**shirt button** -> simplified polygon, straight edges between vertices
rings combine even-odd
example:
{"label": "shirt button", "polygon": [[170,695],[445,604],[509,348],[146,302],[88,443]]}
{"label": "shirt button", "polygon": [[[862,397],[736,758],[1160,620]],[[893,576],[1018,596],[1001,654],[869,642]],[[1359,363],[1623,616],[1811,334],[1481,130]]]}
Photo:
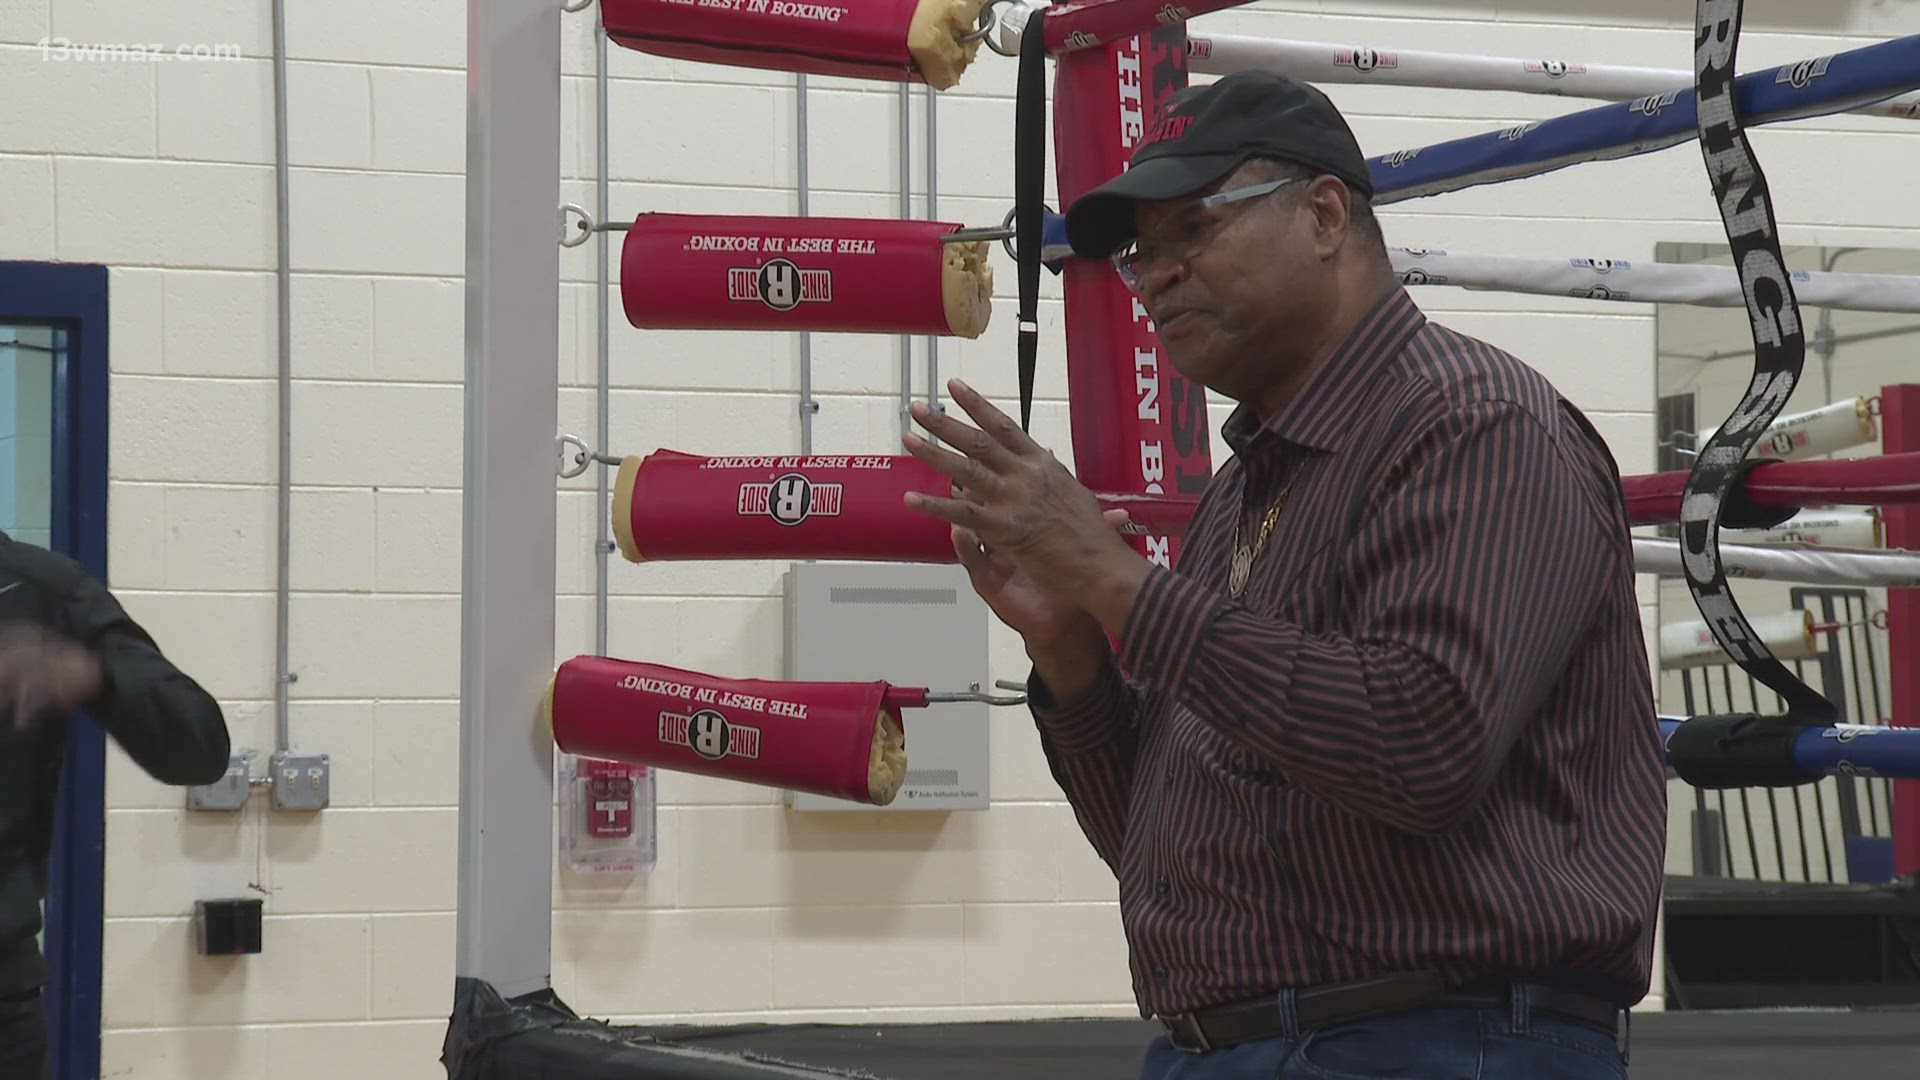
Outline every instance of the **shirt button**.
{"label": "shirt button", "polygon": [[1172,782],[1174,779],[1174,770],[1172,767],[1168,767],[1165,774],[1167,782]]}
{"label": "shirt button", "polygon": [[1164,897],[1170,895],[1171,889],[1170,883],[1166,881],[1160,881],[1157,886],[1157,891],[1160,896]]}
{"label": "shirt button", "polygon": [[1158,981],[1163,985],[1169,983],[1170,979],[1170,974],[1167,968],[1158,968],[1155,974]]}

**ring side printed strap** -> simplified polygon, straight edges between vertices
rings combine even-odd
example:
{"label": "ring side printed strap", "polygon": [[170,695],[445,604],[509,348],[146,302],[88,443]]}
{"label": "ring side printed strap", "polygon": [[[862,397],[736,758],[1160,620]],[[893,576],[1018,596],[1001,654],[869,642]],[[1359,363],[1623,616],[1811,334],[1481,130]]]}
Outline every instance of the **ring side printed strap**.
{"label": "ring side printed strap", "polygon": [[1787,706],[1784,718],[1730,717],[1714,743],[1723,752],[1737,745],[1764,746],[1793,724],[1829,722],[1837,718],[1837,707],[1792,672],[1774,654],[1735,601],[1718,549],[1723,514],[1751,512],[1750,501],[1737,498],[1747,472],[1757,463],[1748,456],[1794,392],[1802,370],[1806,343],[1797,300],[1785,266],[1767,179],[1745,135],[1735,81],[1744,10],[1744,0],[1698,0],[1695,55],[1698,145],[1731,250],[1731,262],[1742,268],[1741,282],[1755,348],[1752,379],[1745,395],[1700,450],[1689,473],[1679,508],[1683,572],[1695,605],[1720,645],[1744,672],[1777,693]]}
{"label": "ring side printed strap", "polygon": [[891,82],[923,83],[938,91],[957,85],[976,57],[992,17],[986,0],[610,0],[600,0],[601,21],[611,43],[657,56],[730,66]]}
{"label": "ring side printed strap", "polygon": [[957,701],[977,701],[996,706],[1024,705],[1024,694],[998,695],[977,690],[954,691],[895,685],[886,681],[775,680],[727,677],[678,667],[590,655],[568,659],[554,672],[543,699],[541,722],[557,749],[578,757],[640,765],[879,806],[891,804],[905,781],[909,752],[904,710]]}

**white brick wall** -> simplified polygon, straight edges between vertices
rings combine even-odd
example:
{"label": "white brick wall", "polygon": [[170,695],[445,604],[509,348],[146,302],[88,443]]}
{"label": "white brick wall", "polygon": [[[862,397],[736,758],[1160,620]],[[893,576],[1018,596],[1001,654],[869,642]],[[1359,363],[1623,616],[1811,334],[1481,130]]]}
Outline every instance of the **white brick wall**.
{"label": "white brick wall", "polygon": [[[185,814],[181,798],[113,754],[109,786],[105,1071],[135,1080],[433,1075],[451,991],[455,852],[465,120],[463,3],[289,4],[294,367],[293,728],[298,745],[333,755],[334,808],[317,816]],[[113,267],[112,579],[131,611],[227,704],[238,744],[264,755],[272,746],[276,317],[269,4],[261,0],[158,6],[128,0],[0,0],[0,258],[99,261]],[[678,775],[661,778],[660,866],[641,880],[555,882],[554,981],[576,1008],[614,1018],[786,1016],[936,1018],[1131,1013],[1113,881],[1081,837],[1022,714],[1008,709],[992,718],[994,810],[943,817],[796,817],[764,790]],[[662,59],[613,48],[610,183],[616,216],[656,210],[787,214],[796,207],[792,78]],[[1393,207],[1384,216],[1393,242],[1499,253],[1652,257],[1656,242],[1722,239],[1691,147]],[[1559,56],[1578,23],[1580,59],[1678,67],[1688,63],[1691,6],[1678,0],[1486,0],[1271,0],[1207,18],[1215,29],[1361,44]],[[788,337],[636,331],[612,312],[612,419],[617,452],[797,451],[798,350]],[[1418,295],[1431,314],[1536,362],[1592,412],[1629,472],[1652,468],[1652,309],[1433,289]],[[776,675],[782,650],[777,565],[630,565],[614,562],[611,652],[740,675]],[[1911,125],[1843,116],[1755,134],[1793,243],[1902,246],[1920,229],[1899,188]],[[897,150],[893,87],[814,79],[813,212],[893,216]],[[941,217],[996,224],[1010,202],[1013,65],[988,54],[940,104]],[[1369,153],[1406,148],[1576,109],[1584,103],[1514,95],[1333,87]],[[818,450],[897,451],[893,339],[815,337]],[[1817,55],[1920,28],[1915,4],[1778,2],[1753,5],[1743,67]],[[561,252],[561,430],[592,432],[596,329],[593,244]],[[561,482],[556,659],[592,649],[592,475]],[[593,203],[592,13],[565,18],[564,200]],[[265,954],[217,961],[193,956],[186,919],[196,898],[244,894],[268,889]],[[941,369],[1011,401],[1014,268],[995,248],[1001,306],[982,341],[941,343]],[[54,62],[34,47],[49,32],[79,43],[237,43],[246,58],[223,62]],[[1057,280],[1047,275],[1037,428],[1068,461]],[[996,677],[1023,672],[1017,640],[994,631]]]}

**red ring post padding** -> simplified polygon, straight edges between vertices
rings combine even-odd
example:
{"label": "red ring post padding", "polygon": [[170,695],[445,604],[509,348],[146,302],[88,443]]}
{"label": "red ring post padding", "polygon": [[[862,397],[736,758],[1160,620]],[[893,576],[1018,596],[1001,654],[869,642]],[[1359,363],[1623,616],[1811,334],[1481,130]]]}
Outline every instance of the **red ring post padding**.
{"label": "red ring post padding", "polygon": [[[630,562],[759,559],[807,559],[955,563],[949,524],[905,505],[908,491],[947,497],[952,487],[946,476],[913,456],[701,456],[660,449],[651,455],[623,457],[616,475],[610,512],[612,530],[621,554]],[[1126,509],[1130,523],[1122,531],[1160,535],[1183,535],[1195,501],[1168,497],[1101,494],[1095,496],[1103,509]]]}
{"label": "red ring post padding", "polygon": [[985,0],[600,0],[602,22],[612,42],[637,51],[722,65],[900,82],[922,82],[940,91],[955,86],[976,55],[980,42],[960,40],[974,30]]}
{"label": "red ring post padding", "polygon": [[977,337],[988,327],[994,280],[986,242],[942,243],[942,237],[959,229],[959,224],[918,220],[651,213],[638,215],[627,232],[621,253],[620,282],[624,314],[636,328],[844,332]]}
{"label": "red ring post padding", "polygon": [[924,703],[924,696],[898,692],[886,682],[782,681],[726,678],[685,669],[597,656],[577,656],[561,664],[550,682],[543,709],[555,745],[564,752],[587,758],[636,764],[877,805],[890,804],[903,782],[907,760],[901,708]]}

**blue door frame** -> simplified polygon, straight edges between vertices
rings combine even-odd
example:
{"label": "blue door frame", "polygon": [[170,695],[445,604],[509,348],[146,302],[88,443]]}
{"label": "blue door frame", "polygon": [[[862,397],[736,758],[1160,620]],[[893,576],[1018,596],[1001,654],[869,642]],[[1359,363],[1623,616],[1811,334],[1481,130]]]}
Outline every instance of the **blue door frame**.
{"label": "blue door frame", "polygon": [[[67,349],[56,351],[52,421],[51,548],[75,559],[102,581],[107,581],[107,472],[109,276],[104,266],[0,261],[0,320],[47,325],[66,335]],[[105,739],[100,729],[85,716],[75,718],[62,777],[51,861],[45,942],[53,977],[46,997],[55,1080],[99,1080],[100,1049],[105,808]]]}

